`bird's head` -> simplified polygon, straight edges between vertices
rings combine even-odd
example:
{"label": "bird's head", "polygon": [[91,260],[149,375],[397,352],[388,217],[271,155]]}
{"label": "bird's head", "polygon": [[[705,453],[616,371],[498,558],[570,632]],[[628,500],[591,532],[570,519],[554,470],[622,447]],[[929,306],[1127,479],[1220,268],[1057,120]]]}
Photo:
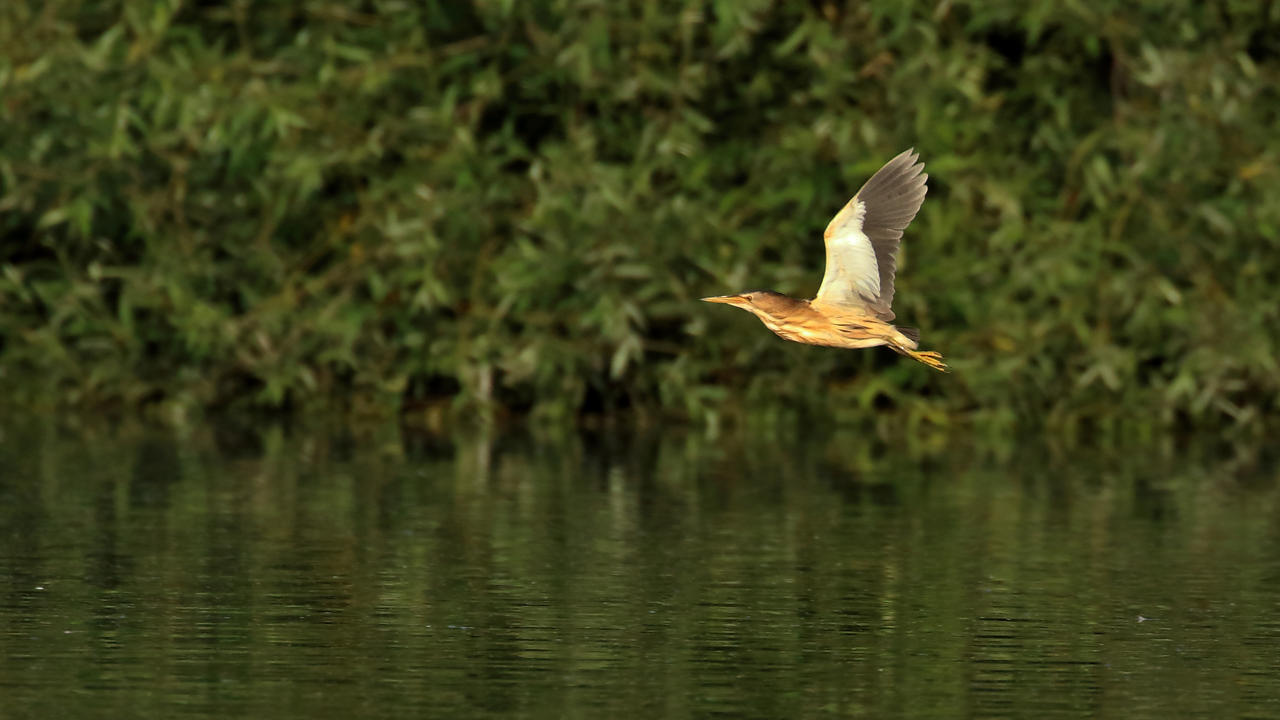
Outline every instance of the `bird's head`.
{"label": "bird's head", "polygon": [[765,290],[752,291],[729,295],[702,298],[704,302],[720,303],[735,306],[756,314],[776,314],[800,302],[794,299],[776,292]]}

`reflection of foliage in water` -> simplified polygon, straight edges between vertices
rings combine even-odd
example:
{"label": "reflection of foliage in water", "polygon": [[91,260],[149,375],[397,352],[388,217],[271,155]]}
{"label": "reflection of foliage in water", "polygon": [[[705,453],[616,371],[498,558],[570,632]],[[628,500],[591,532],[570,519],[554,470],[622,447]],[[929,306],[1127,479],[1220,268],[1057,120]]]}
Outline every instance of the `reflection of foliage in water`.
{"label": "reflection of foliage in water", "polygon": [[[1118,417],[1147,424],[1251,422],[1276,403],[1280,202],[1275,171],[1280,50],[1267,4],[1138,6],[1069,4],[679,2],[660,10],[649,3],[464,2],[405,4],[377,14],[323,2],[123,5],[54,0],[10,3],[0,18],[0,88],[0,376],[26,396],[52,393],[63,405],[166,404],[185,409],[236,403],[297,410],[322,405],[435,413],[442,398],[564,415],[636,407],[704,419],[768,401],[847,410],[856,419],[893,408],[910,423],[977,419],[1002,431],[1031,420],[1063,429]],[[747,321],[695,305],[695,297],[763,285],[801,296],[817,287],[821,226],[871,170],[909,144],[921,149],[933,175],[931,198],[905,241],[898,315],[954,360],[956,375],[939,379],[884,352],[845,353],[786,346]]]}
{"label": "reflection of foliage in water", "polygon": [[0,491],[0,574],[11,579],[0,598],[0,677],[10,709],[51,710],[60,690],[78,689],[93,705],[155,715],[179,705],[196,714],[313,715],[356,712],[375,699],[380,709],[425,708],[452,716],[484,712],[556,717],[613,713],[684,716],[718,711],[744,717],[804,716],[822,713],[917,717],[968,708],[971,715],[1135,716],[1160,712],[1221,717],[1258,714],[1280,694],[1276,657],[1279,553],[1274,459],[1247,451],[1223,461],[1210,452],[1141,449],[1113,458],[1026,451],[1004,462],[961,451],[914,456],[876,451],[842,436],[807,444],[777,437],[728,437],[711,446],[693,437],[572,439],[554,446],[501,436],[488,443],[402,442],[393,433],[357,441],[258,435],[77,441],[25,431],[0,445],[6,475]]}

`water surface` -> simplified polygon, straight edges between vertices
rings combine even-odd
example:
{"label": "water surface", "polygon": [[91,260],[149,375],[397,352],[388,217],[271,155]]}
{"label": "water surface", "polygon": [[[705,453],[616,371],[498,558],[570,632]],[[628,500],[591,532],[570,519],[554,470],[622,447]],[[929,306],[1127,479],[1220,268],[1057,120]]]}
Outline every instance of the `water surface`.
{"label": "water surface", "polygon": [[1275,463],[1265,452],[1231,449],[1130,448],[1110,456],[1042,449],[1033,438],[1004,460],[962,449],[912,456],[837,433],[807,443],[766,432],[713,441],[679,434],[641,437],[620,433],[539,442],[524,438],[439,439],[386,430],[366,434],[265,431],[69,431],[37,426],[3,431],[0,455],[0,716],[11,717],[876,717],[1280,717],[1280,508]]}

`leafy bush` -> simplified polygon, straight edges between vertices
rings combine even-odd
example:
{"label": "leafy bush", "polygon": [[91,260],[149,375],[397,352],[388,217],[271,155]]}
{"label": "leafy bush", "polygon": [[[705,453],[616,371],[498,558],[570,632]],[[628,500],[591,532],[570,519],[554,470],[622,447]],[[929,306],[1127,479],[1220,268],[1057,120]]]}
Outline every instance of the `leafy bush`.
{"label": "leafy bush", "polygon": [[[999,429],[1029,422],[1064,429],[1136,422],[1148,427],[1256,425],[1277,407],[1277,283],[1280,279],[1280,134],[1280,7],[1255,3],[1092,3],[671,1],[233,2],[18,0],[0,17],[0,377],[17,403],[197,409],[248,404],[298,412],[335,407],[437,413],[441,402],[556,416],[623,410],[707,419],[769,404],[817,410],[849,422],[976,423]],[[897,307],[900,322],[923,327],[925,347],[942,350],[956,371],[946,377],[881,350],[846,352],[782,343],[745,314],[696,303],[697,297],[763,286],[808,297],[820,280],[824,223],[874,169],[909,145],[929,164],[931,195],[904,240]]]}

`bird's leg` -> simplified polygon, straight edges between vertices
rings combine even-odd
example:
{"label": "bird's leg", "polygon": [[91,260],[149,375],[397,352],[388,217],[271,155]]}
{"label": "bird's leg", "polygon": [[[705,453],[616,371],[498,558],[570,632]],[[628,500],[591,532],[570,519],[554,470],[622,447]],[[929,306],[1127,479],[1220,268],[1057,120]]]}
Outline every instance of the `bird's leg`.
{"label": "bird's leg", "polygon": [[942,356],[937,352],[931,351],[918,351],[908,347],[890,338],[886,345],[894,351],[902,355],[910,357],[932,368],[945,373],[949,372],[949,368],[943,360]]}

